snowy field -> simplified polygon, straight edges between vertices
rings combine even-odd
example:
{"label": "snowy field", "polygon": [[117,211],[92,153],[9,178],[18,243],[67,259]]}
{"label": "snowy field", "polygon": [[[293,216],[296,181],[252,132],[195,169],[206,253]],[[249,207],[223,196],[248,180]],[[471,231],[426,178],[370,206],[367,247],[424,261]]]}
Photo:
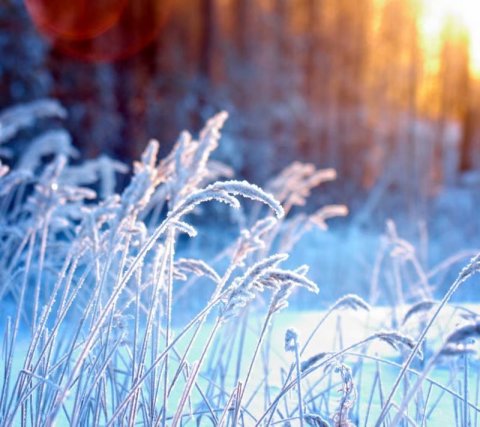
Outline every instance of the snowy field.
{"label": "snowy field", "polygon": [[[252,382],[246,390],[250,419],[245,425],[254,425],[254,418],[259,419],[265,409],[266,393],[272,396],[280,391],[285,382],[285,374],[295,362],[294,355],[285,351],[284,340],[286,329],[293,328],[298,334],[300,346],[305,342],[319,322],[325,318],[318,333],[313,336],[302,356],[303,361],[321,352],[335,352],[353,345],[380,330],[391,329],[392,308],[373,308],[369,312],[362,310],[341,310],[325,317],[326,311],[291,311],[282,313],[273,322],[269,337],[252,372]],[[357,396],[352,411],[358,426],[371,426],[380,412],[382,396],[377,382],[380,377],[384,394],[393,383],[402,365],[402,353],[381,341],[373,341],[366,346],[358,347],[332,360],[332,365],[343,363],[351,368]],[[463,389],[460,384],[464,377],[464,365],[462,360],[447,357],[440,360],[437,366],[428,375],[425,388],[429,396],[424,418],[419,425],[431,426],[456,426]],[[323,414],[333,414],[341,396],[341,382],[338,375],[330,377],[316,373],[304,378],[305,400],[309,405],[316,406]],[[431,357],[431,353],[440,346],[446,334],[465,322],[461,309],[448,307],[439,318],[435,326],[427,335],[426,358]],[[469,401],[472,406],[471,413],[475,424],[479,414],[476,409],[479,405],[479,370],[480,364],[477,355],[469,358],[469,382],[474,385]],[[263,317],[253,314],[249,320],[244,342],[245,362],[249,361],[257,340]],[[22,368],[30,339],[29,333],[23,329],[17,341],[12,374],[16,377]],[[221,389],[234,388],[234,374],[227,375],[215,384],[208,379],[208,369],[200,379],[199,384],[205,391],[210,387]],[[189,356],[191,362],[197,360],[212,328],[212,324],[206,324]],[[198,414],[203,412],[201,398],[197,396],[198,401],[192,400],[190,408],[192,415],[185,414],[183,425],[197,425]],[[400,328],[404,334],[414,336],[418,331],[418,318],[410,318]],[[421,373],[423,361],[417,361],[409,376],[409,381],[414,381]],[[181,396],[181,390],[174,390],[171,397],[171,407],[175,408]],[[296,390],[292,389],[286,396],[287,406],[296,403]],[[67,417],[60,415],[55,425],[61,427],[71,425]],[[298,422],[298,411],[294,411],[289,415],[293,426]],[[200,426],[216,425],[207,417],[202,417]],[[397,307],[397,315],[403,318],[408,307]],[[72,408],[73,397],[66,397],[65,408]],[[467,309],[479,313],[479,307],[470,304]],[[176,348],[179,353],[186,348],[181,342]],[[233,323],[227,327],[227,331],[238,327]],[[327,389],[332,389],[327,398],[323,395]],[[211,363],[219,362],[214,353]],[[238,367],[241,371],[248,369],[246,365]],[[263,387],[268,383],[268,391]]]}

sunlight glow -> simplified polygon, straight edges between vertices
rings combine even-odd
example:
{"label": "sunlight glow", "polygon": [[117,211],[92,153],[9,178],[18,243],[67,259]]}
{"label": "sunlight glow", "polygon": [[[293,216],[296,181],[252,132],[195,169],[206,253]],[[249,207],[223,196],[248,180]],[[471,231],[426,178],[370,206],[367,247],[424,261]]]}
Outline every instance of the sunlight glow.
{"label": "sunlight glow", "polygon": [[462,30],[466,32],[468,36],[471,73],[480,78],[480,0],[422,0],[422,6],[423,12],[420,18],[420,28],[427,52],[438,51],[442,32],[445,26],[448,21],[454,22],[459,26],[458,30]]}

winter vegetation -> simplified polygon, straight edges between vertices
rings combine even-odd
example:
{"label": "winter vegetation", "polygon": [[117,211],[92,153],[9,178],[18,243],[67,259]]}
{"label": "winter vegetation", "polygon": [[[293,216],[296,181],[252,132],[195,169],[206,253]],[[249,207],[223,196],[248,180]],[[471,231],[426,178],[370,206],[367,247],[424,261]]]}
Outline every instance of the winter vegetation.
{"label": "winter vegetation", "polygon": [[201,427],[418,427],[431,426],[480,427],[480,313],[477,284],[480,267],[480,25],[480,1],[471,0],[1,0],[0,9],[0,427],[102,426]]}
{"label": "winter vegetation", "polygon": [[[158,157],[159,143],[152,139],[132,167],[104,155],[82,162],[66,130],[43,130],[21,151],[10,144],[18,134],[45,120],[64,120],[67,112],[58,102],[46,99],[10,108],[0,113],[0,141],[11,168],[2,162],[0,173],[0,269],[1,333],[0,424],[7,426],[311,426],[315,427],[437,425],[478,426],[480,389],[477,342],[480,334],[478,306],[453,304],[452,298],[480,269],[478,254],[466,264],[444,294],[433,288],[431,278],[458,260],[449,258],[435,271],[425,271],[413,245],[399,237],[394,223],[389,221],[372,278],[369,302],[354,294],[345,294],[325,309],[304,313],[286,308],[292,295],[306,295],[322,306],[322,289],[310,278],[309,266],[286,260],[303,236],[314,229],[326,231],[329,219],[349,214],[345,205],[327,205],[310,214],[301,210],[314,188],[336,177],[334,169],[317,169],[313,164],[295,162],[266,184],[265,189],[233,177],[231,168],[210,158],[220,143],[220,133],[228,114],[213,115],[196,138],[184,130],[167,156]],[[209,249],[191,250],[189,241],[209,242],[201,234],[215,231],[204,222],[225,222],[224,245],[213,258]],[[384,292],[391,306],[381,308],[372,306]],[[117,193],[119,176],[128,176],[128,183]],[[380,278],[391,276],[392,287]]]}
{"label": "winter vegetation", "polygon": [[[309,263],[321,263],[322,275],[310,272],[332,302],[340,295],[331,288],[368,295],[380,235],[385,232],[387,220],[393,219],[401,236],[416,246],[419,262],[429,271],[454,254],[465,253],[452,270],[442,270],[435,278],[444,292],[460,267],[479,247],[480,224],[477,213],[480,160],[479,44],[478,3],[474,0],[361,0],[280,0],[104,0],[109,7],[92,7],[85,16],[80,0],[67,9],[50,0],[4,0],[0,5],[0,109],[44,98],[56,98],[69,111],[65,123],[82,158],[92,159],[107,155],[128,165],[141,156],[146,141],[154,138],[161,142],[159,156],[166,157],[182,128],[197,134],[205,121],[219,111],[226,110],[235,118],[225,124],[222,142],[213,157],[231,166],[236,176],[266,188],[267,182],[295,161],[312,163],[318,168],[335,168],[338,178],[313,191],[304,211],[311,213],[326,204],[347,204],[351,213],[348,219],[331,221],[335,233],[304,236],[304,244],[316,246],[323,256],[292,253],[294,260],[309,256]],[[210,238],[209,249],[224,246],[222,233],[202,233]],[[28,138],[22,133],[14,143],[20,148],[28,146]],[[120,7],[124,7],[121,20],[112,26]],[[312,299],[299,295],[303,305]],[[120,190],[127,179],[120,174]]]}

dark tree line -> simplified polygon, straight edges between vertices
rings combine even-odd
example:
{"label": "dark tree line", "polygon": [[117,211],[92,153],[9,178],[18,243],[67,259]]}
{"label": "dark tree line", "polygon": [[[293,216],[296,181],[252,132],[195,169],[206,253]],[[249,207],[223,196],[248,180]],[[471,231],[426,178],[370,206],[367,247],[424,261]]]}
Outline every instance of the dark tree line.
{"label": "dark tree line", "polygon": [[[105,150],[126,160],[137,156],[149,137],[159,138],[165,152],[182,128],[199,129],[204,120],[219,109],[227,109],[232,116],[220,156],[249,178],[263,182],[295,158],[337,168],[340,178],[336,187],[346,198],[366,190],[381,198],[391,188],[413,215],[425,213],[427,199],[439,186],[455,184],[462,173],[479,168],[479,114],[478,83],[469,66],[468,34],[454,22],[446,22],[439,37],[440,51],[435,61],[430,58],[419,27],[422,12],[415,0],[193,0],[172,2],[167,21],[159,30],[154,40],[134,55],[118,61],[94,62],[76,59],[66,54],[57,42],[40,37],[20,0],[4,0],[0,6],[0,107],[44,96],[56,97],[70,110],[69,128],[88,157]],[[166,2],[143,0],[131,9],[151,7],[152,14]]]}

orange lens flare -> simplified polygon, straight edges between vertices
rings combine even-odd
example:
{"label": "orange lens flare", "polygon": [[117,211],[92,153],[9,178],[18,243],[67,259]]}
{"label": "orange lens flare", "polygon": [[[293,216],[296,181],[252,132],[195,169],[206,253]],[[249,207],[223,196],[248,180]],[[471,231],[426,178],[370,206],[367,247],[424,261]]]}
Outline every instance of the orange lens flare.
{"label": "orange lens flare", "polygon": [[26,0],[26,7],[34,23],[41,33],[53,40],[55,47],[68,54],[83,60],[92,61],[110,61],[125,58],[138,52],[154,39],[159,33],[164,24],[171,9],[172,0],[76,0],[72,2],[67,2],[60,0]]}
{"label": "orange lens flare", "polygon": [[116,24],[128,0],[103,0],[99,1],[79,0],[68,3],[60,1],[32,0],[26,0],[26,5],[29,12],[37,26],[53,37],[71,40],[80,40],[97,37],[109,29]]}

